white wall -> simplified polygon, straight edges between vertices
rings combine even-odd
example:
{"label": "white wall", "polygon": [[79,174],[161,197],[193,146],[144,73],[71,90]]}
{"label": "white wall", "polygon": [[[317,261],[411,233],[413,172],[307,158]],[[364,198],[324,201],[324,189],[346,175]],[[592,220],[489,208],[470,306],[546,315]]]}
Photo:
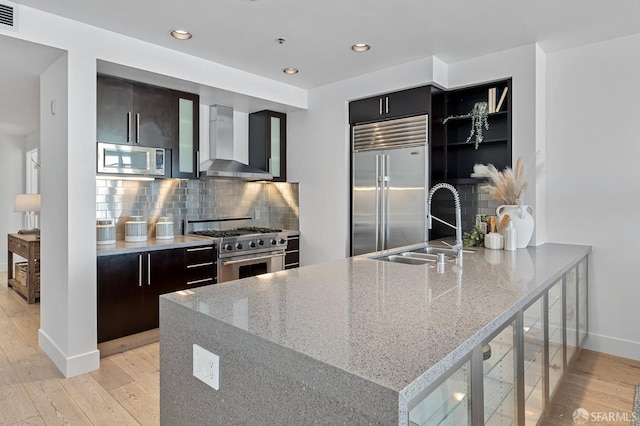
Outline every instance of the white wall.
{"label": "white wall", "polygon": [[16,213],[13,211],[14,205],[14,198],[16,194],[24,193],[25,187],[24,181],[25,179],[25,162],[24,158],[25,152],[25,137],[0,134],[0,209],[0,271],[7,271],[7,259],[5,253],[7,253],[7,240],[6,235],[9,233],[14,233],[23,228],[23,213]]}
{"label": "white wall", "polygon": [[97,369],[99,365],[99,353],[96,347],[96,289],[95,232],[89,232],[95,225],[95,146],[92,142],[95,137],[95,110],[85,106],[96,102],[96,62],[93,56],[73,52],[64,55],[41,75],[41,123],[42,223],[41,230],[41,299],[39,344],[66,377]]}
{"label": "white wall", "polygon": [[300,183],[299,192],[300,200],[301,264],[305,265],[348,257],[349,243],[349,144],[348,101],[401,89],[423,85],[433,80],[434,70],[442,69],[442,62],[428,58],[314,89],[309,92],[309,105],[308,110],[288,114],[287,145],[288,180]]}
{"label": "white wall", "polygon": [[553,241],[593,245],[593,253],[589,273],[589,337],[587,346],[595,350],[640,359],[640,322],[637,242],[640,238],[640,132],[638,128],[640,81],[640,57],[632,52],[640,52],[640,34],[551,54],[547,58],[547,217],[548,235]]}

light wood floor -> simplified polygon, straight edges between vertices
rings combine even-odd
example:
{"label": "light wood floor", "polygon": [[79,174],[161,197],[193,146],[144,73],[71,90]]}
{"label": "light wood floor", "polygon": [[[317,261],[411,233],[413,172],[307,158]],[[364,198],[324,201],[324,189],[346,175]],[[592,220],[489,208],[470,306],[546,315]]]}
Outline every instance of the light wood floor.
{"label": "light wood floor", "polygon": [[[39,327],[39,304],[29,305],[6,285],[6,273],[0,272],[0,425],[62,424],[85,425],[139,424],[144,425],[159,425],[159,343],[153,344],[102,359],[100,370],[66,380],[37,345],[37,331]],[[583,408],[590,412],[632,412],[635,384],[640,384],[640,362],[583,350],[574,368],[569,372],[559,390],[545,425],[573,425],[572,414],[575,409]],[[598,424],[629,424],[603,422]]]}
{"label": "light wood floor", "polygon": [[116,424],[137,425],[159,425],[159,343],[153,344],[102,359],[99,370],[71,378],[65,379],[50,360],[38,347],[37,336],[39,325],[39,304],[29,305],[8,286],[6,272],[0,272],[0,425],[112,425]]}
{"label": "light wood floor", "polygon": [[[640,385],[640,361],[636,361],[587,350],[583,350],[571,370],[567,372],[551,407],[550,414],[546,420],[545,425],[573,425],[572,415],[575,409],[584,408],[596,421],[588,424],[609,425],[630,425],[636,383]],[[598,420],[604,417],[593,417],[610,415],[597,413],[611,413],[622,416],[626,414],[628,421],[609,422]]]}

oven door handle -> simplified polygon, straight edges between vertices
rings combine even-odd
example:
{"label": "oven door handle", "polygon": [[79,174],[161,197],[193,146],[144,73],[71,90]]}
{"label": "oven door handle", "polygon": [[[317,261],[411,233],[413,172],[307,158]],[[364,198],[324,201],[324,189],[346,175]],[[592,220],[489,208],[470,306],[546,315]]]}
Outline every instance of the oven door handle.
{"label": "oven door handle", "polygon": [[253,262],[257,260],[261,260],[273,258],[278,257],[283,257],[286,255],[283,253],[279,253],[277,254],[270,254],[272,255],[254,257],[238,260],[222,260],[222,264],[223,266],[241,263]]}

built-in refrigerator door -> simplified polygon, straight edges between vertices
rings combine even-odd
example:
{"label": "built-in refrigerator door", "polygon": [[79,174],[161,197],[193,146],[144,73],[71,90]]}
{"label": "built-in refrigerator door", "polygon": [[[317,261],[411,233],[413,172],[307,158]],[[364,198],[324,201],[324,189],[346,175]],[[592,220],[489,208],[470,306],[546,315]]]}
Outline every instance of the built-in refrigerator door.
{"label": "built-in refrigerator door", "polygon": [[384,158],[383,199],[385,203],[383,215],[384,221],[383,228],[385,244],[384,250],[426,241],[425,210],[426,205],[427,169],[426,146],[387,150],[383,151]]}
{"label": "built-in refrigerator door", "polygon": [[381,214],[381,209],[379,173],[382,159],[379,150],[353,153],[352,171],[353,175],[352,198],[352,255],[356,255],[373,252],[379,250],[379,238]]}

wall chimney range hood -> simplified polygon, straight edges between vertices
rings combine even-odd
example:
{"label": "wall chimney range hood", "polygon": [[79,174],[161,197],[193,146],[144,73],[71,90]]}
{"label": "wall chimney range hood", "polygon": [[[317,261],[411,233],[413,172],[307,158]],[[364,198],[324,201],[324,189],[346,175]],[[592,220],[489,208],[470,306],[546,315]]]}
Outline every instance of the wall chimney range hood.
{"label": "wall chimney range hood", "polygon": [[214,105],[210,107],[209,130],[209,154],[211,163],[210,167],[206,170],[206,177],[231,178],[235,178],[253,181],[258,180],[272,180],[273,176],[266,171],[251,167],[239,161],[233,160],[233,108],[219,105]]}

